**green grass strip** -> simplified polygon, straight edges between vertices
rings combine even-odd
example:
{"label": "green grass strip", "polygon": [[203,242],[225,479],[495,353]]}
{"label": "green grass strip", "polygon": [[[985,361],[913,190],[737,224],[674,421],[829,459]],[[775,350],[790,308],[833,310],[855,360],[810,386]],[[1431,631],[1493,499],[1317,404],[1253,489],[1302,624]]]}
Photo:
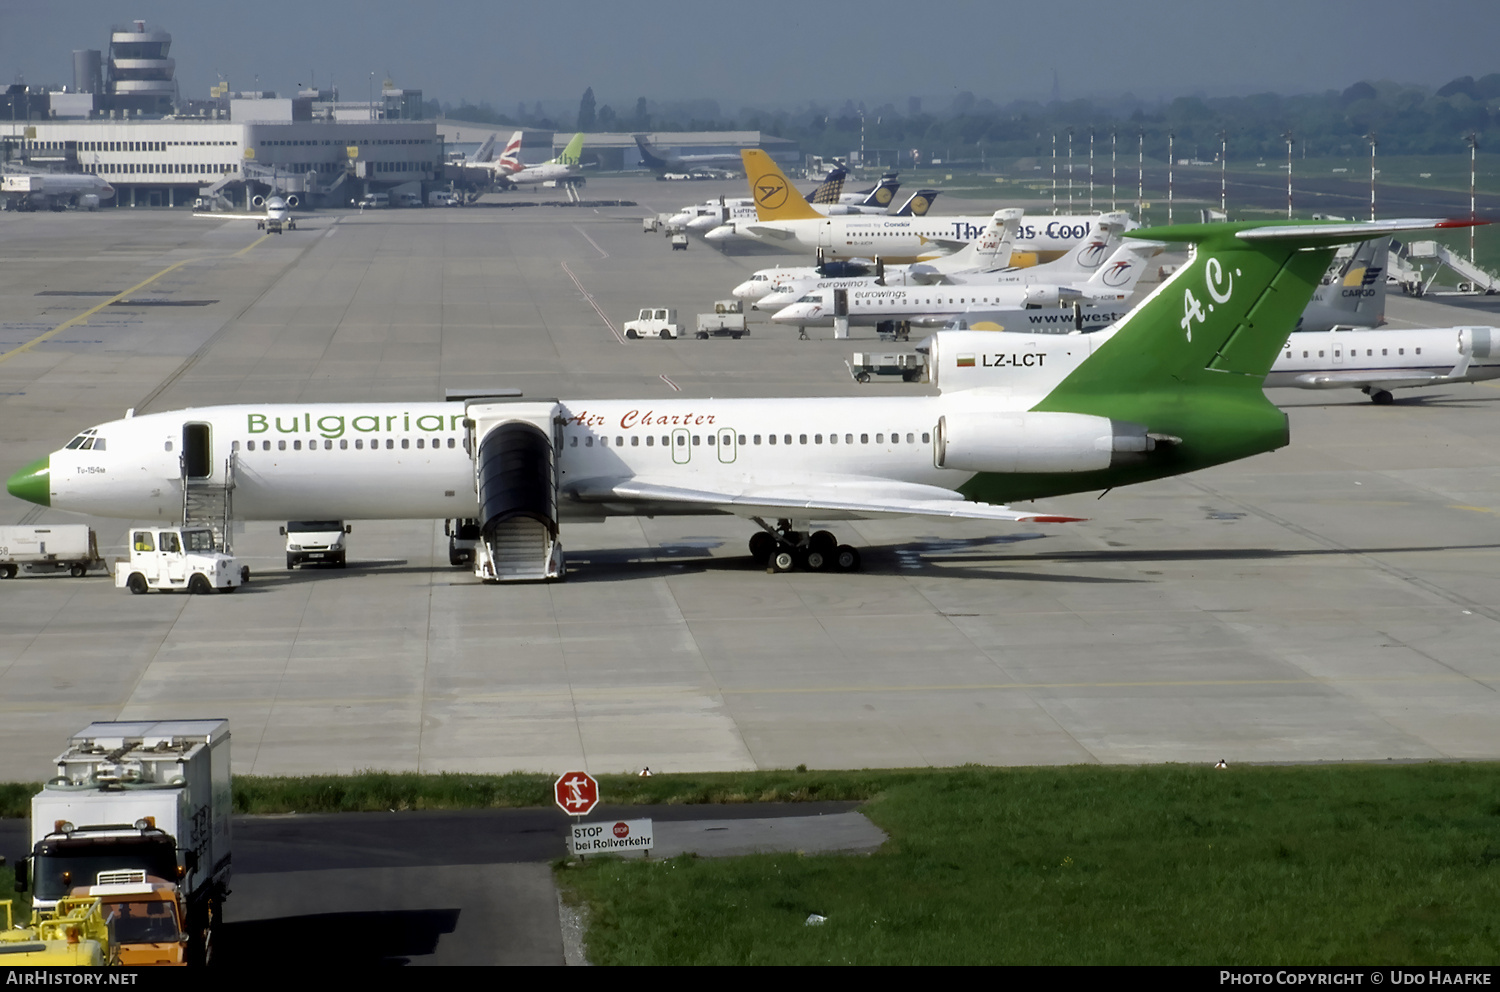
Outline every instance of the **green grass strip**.
{"label": "green grass strip", "polygon": [[[1224,771],[1180,766],[944,769],[892,781],[864,810],[892,839],[873,856],[775,854],[729,859],[676,858],[665,861],[598,859],[557,870],[569,899],[588,905],[588,957],[596,964],[1349,964],[1496,964],[1500,957],[1500,770],[1493,764],[1240,767]],[[811,912],[828,917],[821,926],[804,925]]]}

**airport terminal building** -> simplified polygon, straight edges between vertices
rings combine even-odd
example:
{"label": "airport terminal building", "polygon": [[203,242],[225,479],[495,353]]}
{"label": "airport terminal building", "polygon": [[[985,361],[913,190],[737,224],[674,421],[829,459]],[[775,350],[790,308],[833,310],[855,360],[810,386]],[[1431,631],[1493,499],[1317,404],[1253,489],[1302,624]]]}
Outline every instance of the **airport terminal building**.
{"label": "airport terminal building", "polygon": [[0,141],[6,145],[4,158],[36,168],[99,174],[116,188],[115,207],[191,205],[207,188],[243,205],[240,193],[249,184],[260,183],[307,196],[311,204],[336,205],[356,200],[370,187],[385,189],[404,183],[434,180],[443,160],[442,142],[432,121],[400,120],[363,121],[296,119],[291,114],[293,100],[233,100],[230,120],[206,118],[0,122]]}

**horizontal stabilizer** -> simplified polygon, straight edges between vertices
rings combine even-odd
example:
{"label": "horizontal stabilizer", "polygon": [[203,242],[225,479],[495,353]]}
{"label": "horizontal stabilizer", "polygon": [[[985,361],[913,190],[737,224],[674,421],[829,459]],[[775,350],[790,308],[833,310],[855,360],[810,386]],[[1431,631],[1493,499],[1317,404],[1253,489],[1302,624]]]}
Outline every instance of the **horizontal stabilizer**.
{"label": "horizontal stabilizer", "polygon": [[1305,243],[1309,245],[1329,246],[1366,240],[1384,234],[1392,234],[1406,231],[1460,228],[1487,224],[1487,221],[1466,219],[1407,218],[1366,222],[1332,223],[1321,221],[1268,222],[1262,221],[1178,225],[1136,229],[1125,236],[1161,241],[1198,243],[1235,237],[1246,242]]}

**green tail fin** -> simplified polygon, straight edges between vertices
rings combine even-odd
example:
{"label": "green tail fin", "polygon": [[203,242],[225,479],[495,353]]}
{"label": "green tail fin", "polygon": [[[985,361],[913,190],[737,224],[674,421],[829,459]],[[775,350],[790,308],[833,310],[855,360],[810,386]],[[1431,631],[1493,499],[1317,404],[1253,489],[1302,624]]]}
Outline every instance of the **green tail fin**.
{"label": "green tail fin", "polygon": [[580,132],[574,135],[562,152],[553,162],[564,165],[579,165],[584,137],[584,133]]}

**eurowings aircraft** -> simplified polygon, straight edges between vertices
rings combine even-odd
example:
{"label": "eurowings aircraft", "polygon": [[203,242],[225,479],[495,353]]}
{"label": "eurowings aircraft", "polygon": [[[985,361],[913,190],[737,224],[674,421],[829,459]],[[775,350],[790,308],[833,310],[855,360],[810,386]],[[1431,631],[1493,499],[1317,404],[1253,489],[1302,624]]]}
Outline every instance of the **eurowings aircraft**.
{"label": "eurowings aircraft", "polygon": [[475,573],[484,580],[557,578],[564,574],[559,528],[567,520],[646,514],[735,514],[757,524],[751,555],[776,570],[858,568],[859,552],[811,522],[910,515],[1042,523],[1073,519],[1005,503],[1103,489],[1177,475],[1283,447],[1289,442],[1287,417],[1264,396],[1266,375],[1339,245],[1397,231],[1466,226],[1473,221],[1394,220],[1355,224],[1242,222],[1164,227],[1139,233],[1156,240],[1196,245],[1196,252],[1139,306],[1110,328],[1084,337],[1041,337],[1011,346],[991,332],[934,334],[929,365],[938,395],[875,398],[470,400],[458,402],[361,402],[227,405],[131,416],[82,430],[70,443],[11,475],[6,486],[13,496],[56,509],[142,521],[190,517],[193,499],[231,490],[234,520],[414,518],[466,520],[478,531]]}
{"label": "eurowings aircraft", "polygon": [[[825,217],[793,195],[790,182],[769,155],[757,148],[741,151],[758,218],[755,223],[736,224],[736,230],[769,244],[811,254],[820,252],[826,260],[880,257],[891,263],[912,262],[954,251],[976,238],[988,225],[990,217],[928,215],[905,218],[878,216]],[[1018,232],[1017,250],[1034,256],[1016,263],[1054,260],[1093,234],[1098,219],[1096,215],[1040,217],[1034,226],[1024,224]]]}

